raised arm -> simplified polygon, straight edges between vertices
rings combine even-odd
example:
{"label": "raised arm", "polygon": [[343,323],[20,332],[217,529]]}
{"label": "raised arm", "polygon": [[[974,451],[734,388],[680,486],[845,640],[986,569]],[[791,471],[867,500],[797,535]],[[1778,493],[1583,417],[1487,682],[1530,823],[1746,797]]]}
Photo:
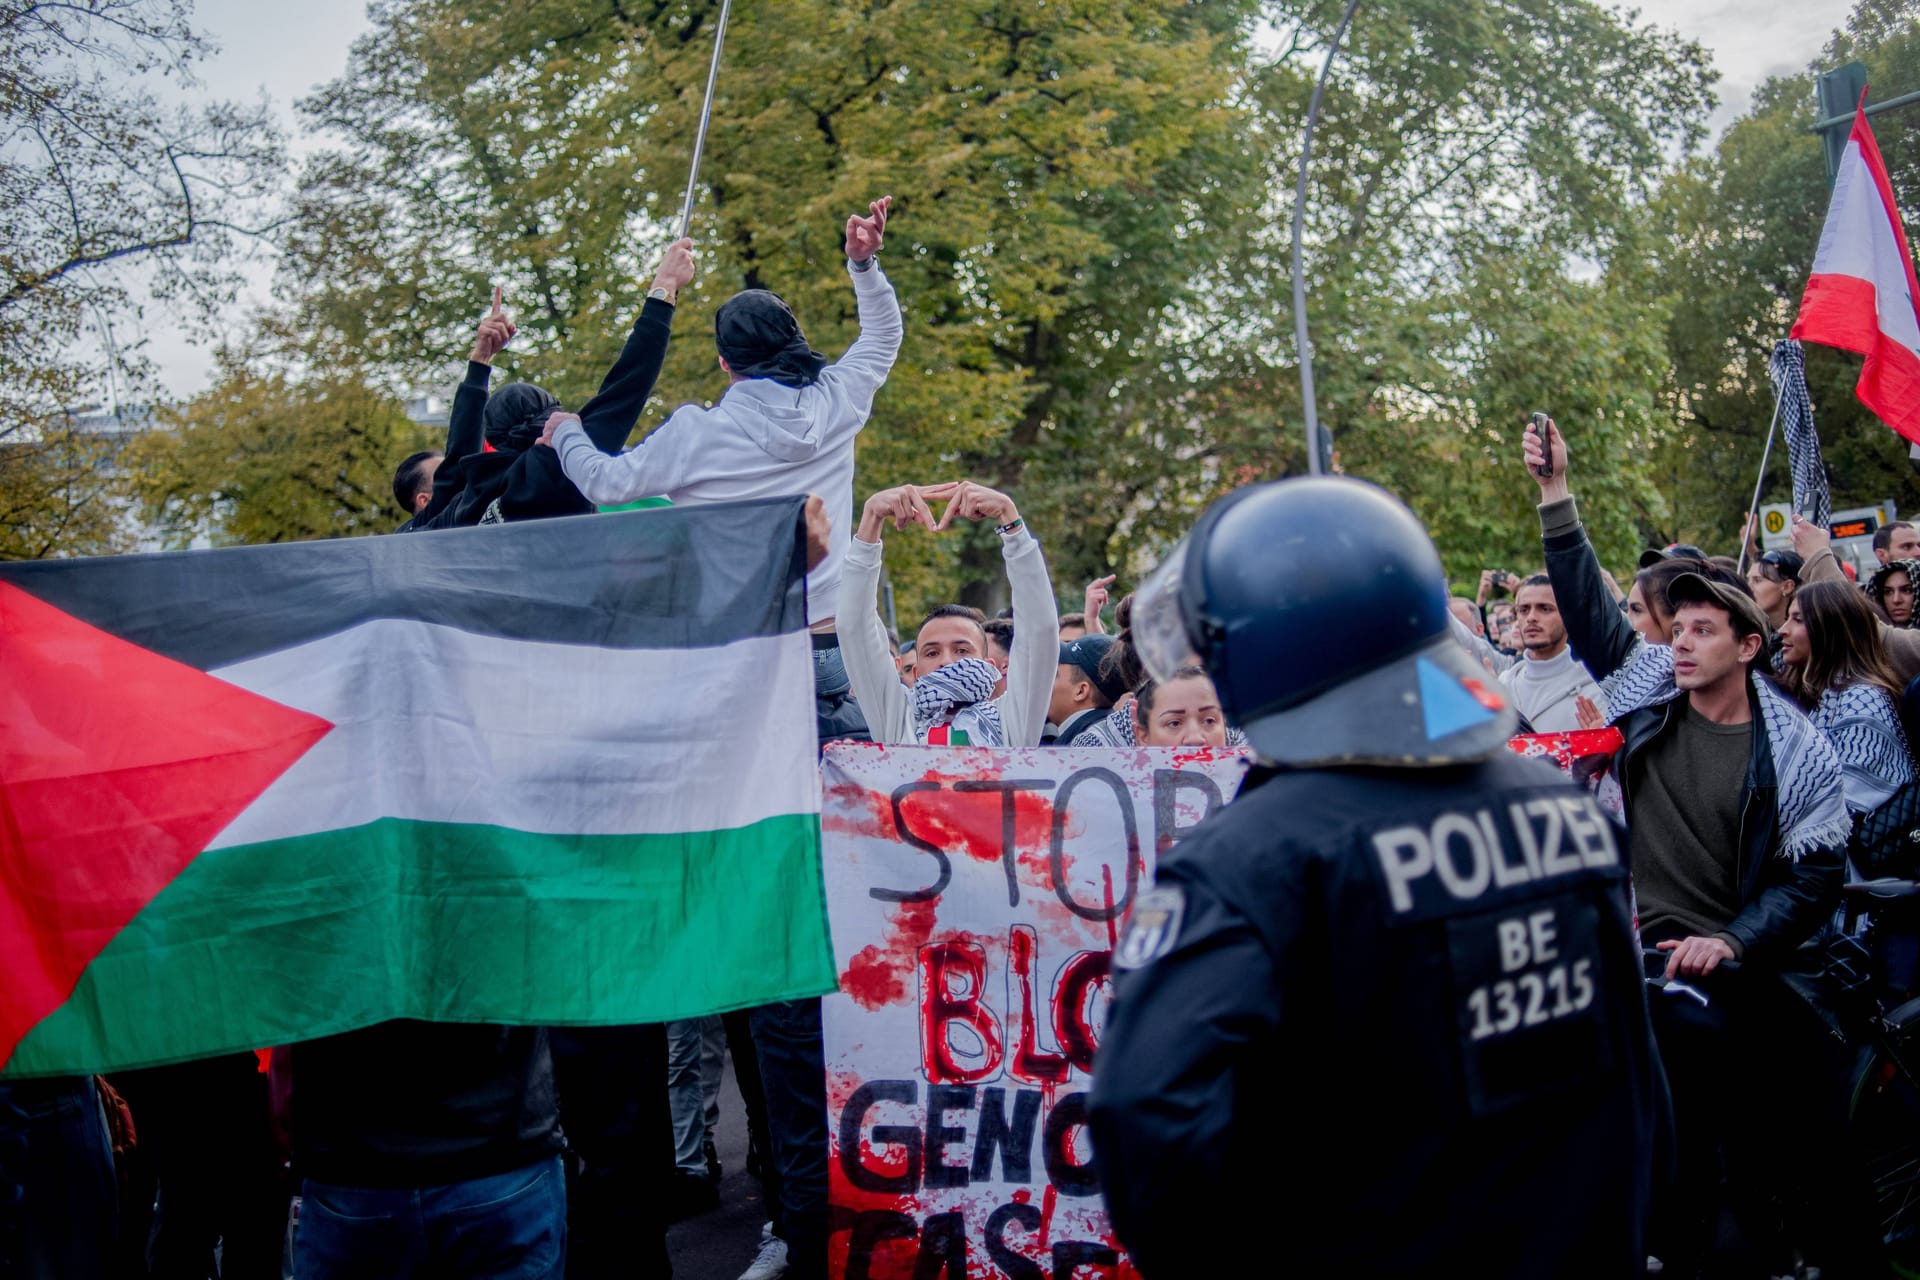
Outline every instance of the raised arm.
{"label": "raised arm", "polygon": [[456,390],[450,411],[442,464],[436,472],[429,504],[414,518],[421,527],[447,507],[463,488],[464,477],[455,463],[481,450],[484,435],[483,420],[490,385],[491,363],[517,333],[517,328],[503,308],[501,288],[495,285],[490,312],[481,321],[462,382]]}
{"label": "raised arm", "polygon": [[666,354],[678,291],[691,281],[694,271],[691,239],[682,239],[669,245],[640,314],[618,359],[608,372],[595,396],[580,410],[579,419],[587,436],[599,451],[615,454],[623,447],[650,395]]}
{"label": "raised arm", "polygon": [[1059,627],[1057,602],[1041,551],[1009,495],[970,481],[956,484],[937,528],[944,529],[957,517],[992,523],[999,533],[1012,596],[1014,637],[1007,675],[1007,688],[999,703],[1007,747],[1038,746],[1044,731],[1054,677],[1058,667]]}
{"label": "raised arm", "polygon": [[866,503],[843,565],[836,614],[842,660],[874,741],[885,743],[912,743],[915,739],[908,693],[900,678],[892,646],[878,612],[878,588],[882,559],[884,529],[890,521],[899,530],[911,522],[934,528],[929,502],[952,492],[954,484],[925,487],[906,485],[873,494]]}
{"label": "raised arm", "polygon": [[896,295],[877,262],[892,196],[886,196],[870,204],[868,216],[856,215],[848,219],[845,250],[856,295],[860,334],[841,359],[823,372],[822,379],[838,381],[859,412],[859,425],[863,425],[874,396],[892,368],[904,337],[904,320]]}
{"label": "raised arm", "polygon": [[1564,438],[1549,419],[1547,426],[1548,441],[1543,442],[1530,424],[1523,436],[1523,456],[1529,473],[1539,485],[1541,497],[1539,509],[1546,566],[1572,648],[1597,683],[1625,664],[1643,643],[1612,597],[1596,554],[1581,523],[1567,480],[1567,454]]}

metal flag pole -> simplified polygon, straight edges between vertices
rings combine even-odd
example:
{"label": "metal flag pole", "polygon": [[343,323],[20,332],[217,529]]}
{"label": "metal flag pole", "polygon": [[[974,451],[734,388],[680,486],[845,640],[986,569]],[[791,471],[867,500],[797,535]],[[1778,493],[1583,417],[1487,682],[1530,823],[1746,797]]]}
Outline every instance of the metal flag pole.
{"label": "metal flag pole", "polygon": [[693,150],[678,232],[679,238],[686,238],[689,233],[697,183],[708,129],[725,33],[730,11],[731,0],[721,0],[701,114]]}
{"label": "metal flag pole", "polygon": [[1737,572],[1744,576],[1747,558],[1751,543],[1755,522],[1758,518],[1759,500],[1781,411],[1783,400],[1776,386],[1775,406],[1752,498],[1750,502],[1748,516],[1744,524]]}
{"label": "metal flag pole", "polygon": [[1340,24],[1331,41],[1324,64],[1311,97],[1299,170],[1292,224],[1292,280],[1295,332],[1305,417],[1309,473],[1316,476],[1323,474],[1322,439],[1318,419],[1306,311],[1302,256],[1303,225],[1312,141],[1326,81],[1336,54],[1361,0],[1350,0]]}

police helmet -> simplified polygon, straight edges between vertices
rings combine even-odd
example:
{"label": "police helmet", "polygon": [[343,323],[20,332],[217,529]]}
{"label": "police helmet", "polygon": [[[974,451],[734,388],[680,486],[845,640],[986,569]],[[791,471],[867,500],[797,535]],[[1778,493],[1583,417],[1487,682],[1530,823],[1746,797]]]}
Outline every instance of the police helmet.
{"label": "police helmet", "polygon": [[1286,765],[1365,764],[1435,766],[1486,758],[1516,732],[1517,718],[1491,676],[1452,636],[1445,574],[1430,539],[1409,508],[1376,486],[1345,478],[1301,478],[1246,487],[1216,501],[1135,596],[1131,635],[1144,665],[1162,680],[1197,658],[1214,679],[1224,709],[1263,758]]}

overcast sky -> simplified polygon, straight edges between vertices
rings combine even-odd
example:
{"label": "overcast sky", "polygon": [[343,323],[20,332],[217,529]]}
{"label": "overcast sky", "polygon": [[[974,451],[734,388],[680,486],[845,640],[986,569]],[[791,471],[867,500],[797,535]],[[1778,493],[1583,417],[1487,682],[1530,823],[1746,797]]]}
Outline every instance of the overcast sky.
{"label": "overcast sky", "polygon": [[[196,0],[195,23],[221,46],[220,54],[200,69],[208,92],[218,97],[250,99],[267,94],[294,133],[293,102],[343,70],[351,41],[366,28],[364,0]],[[1671,26],[1703,43],[1721,74],[1720,105],[1711,122],[1715,134],[1745,109],[1755,87],[1771,75],[1795,71],[1811,59],[1852,6],[1852,0],[1649,0],[1640,6],[1643,20]],[[180,396],[205,387],[211,368],[211,352],[164,334],[154,334],[149,346],[169,390]],[[236,314],[234,332],[244,329],[244,319]]]}

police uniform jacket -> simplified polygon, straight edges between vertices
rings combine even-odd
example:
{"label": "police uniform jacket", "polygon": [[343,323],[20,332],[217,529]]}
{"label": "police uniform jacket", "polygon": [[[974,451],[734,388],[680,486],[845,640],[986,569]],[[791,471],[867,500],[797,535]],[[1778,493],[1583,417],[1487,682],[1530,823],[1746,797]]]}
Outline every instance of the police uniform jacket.
{"label": "police uniform jacket", "polygon": [[1227,1274],[1254,1249],[1290,1275],[1631,1276],[1641,1265],[1657,1118],[1665,1098],[1653,1050],[1618,829],[1554,768],[1502,753],[1484,762],[1432,769],[1254,770],[1237,799],[1166,855],[1115,953],[1115,991],[1091,1090],[1092,1145],[1117,1234],[1147,1277]]}

